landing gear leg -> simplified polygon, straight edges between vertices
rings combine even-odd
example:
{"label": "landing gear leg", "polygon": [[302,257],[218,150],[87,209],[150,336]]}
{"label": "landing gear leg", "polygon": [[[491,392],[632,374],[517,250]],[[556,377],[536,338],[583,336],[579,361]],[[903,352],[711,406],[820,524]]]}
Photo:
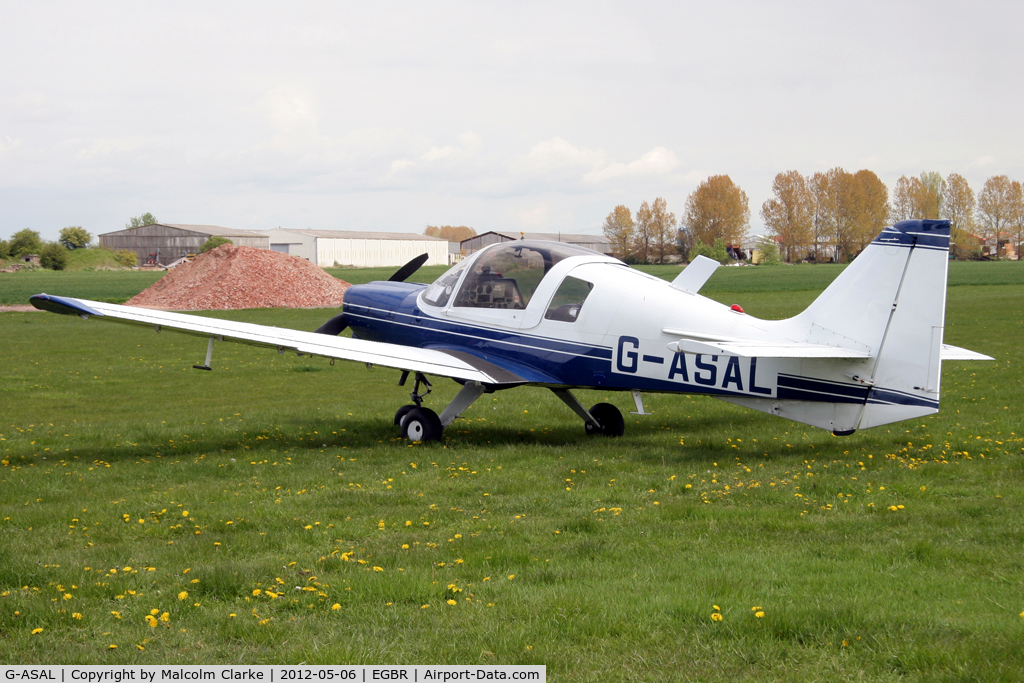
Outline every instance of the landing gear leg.
{"label": "landing gear leg", "polygon": [[[422,399],[431,392],[431,384],[422,373],[416,373],[414,389],[409,397],[416,404],[403,406],[396,412],[395,423],[400,429],[403,436],[411,441],[432,441],[441,439],[443,429],[449,425],[487,390],[483,384],[473,381],[467,382],[439,417],[433,410],[422,406]],[[409,373],[404,373],[399,385],[403,385]],[[422,383],[426,386],[426,391],[422,393],[418,392]]]}
{"label": "landing gear leg", "polygon": [[588,412],[567,389],[552,389],[553,393],[581,417],[584,421],[587,434],[597,434],[614,437],[622,436],[624,432],[624,421],[620,412],[614,405],[606,403],[595,404]]}

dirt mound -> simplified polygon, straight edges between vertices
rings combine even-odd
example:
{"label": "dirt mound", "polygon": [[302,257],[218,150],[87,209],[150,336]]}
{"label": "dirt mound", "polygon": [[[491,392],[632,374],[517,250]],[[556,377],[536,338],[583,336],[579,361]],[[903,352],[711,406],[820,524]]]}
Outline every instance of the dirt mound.
{"label": "dirt mound", "polygon": [[173,310],[224,310],[254,308],[296,308],[341,307],[344,291],[351,285],[329,275],[321,269],[298,257],[253,247],[224,244],[170,271],[161,279],[128,301],[127,305],[155,307]]}

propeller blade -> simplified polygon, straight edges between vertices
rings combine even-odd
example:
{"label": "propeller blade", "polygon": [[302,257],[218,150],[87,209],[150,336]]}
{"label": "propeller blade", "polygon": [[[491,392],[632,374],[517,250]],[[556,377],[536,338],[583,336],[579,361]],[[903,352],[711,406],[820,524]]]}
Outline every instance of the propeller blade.
{"label": "propeller blade", "polygon": [[429,258],[429,254],[424,253],[411,260],[403,266],[390,277],[387,281],[399,282],[403,282],[417,271]]}
{"label": "propeller blade", "polygon": [[337,336],[349,326],[342,312],[328,320],[315,330],[315,333]]}

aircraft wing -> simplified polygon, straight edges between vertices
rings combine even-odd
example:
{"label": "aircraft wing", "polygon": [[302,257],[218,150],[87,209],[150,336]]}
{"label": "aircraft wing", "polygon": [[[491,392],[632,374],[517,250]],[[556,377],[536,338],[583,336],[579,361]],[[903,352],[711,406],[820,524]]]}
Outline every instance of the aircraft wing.
{"label": "aircraft wing", "polygon": [[72,298],[40,294],[29,298],[32,305],[39,309],[62,314],[151,328],[158,332],[165,329],[224,342],[232,342],[296,352],[300,354],[346,360],[488,384],[522,384],[523,379],[499,367],[465,353],[412,347],[227,320],[126,306]]}

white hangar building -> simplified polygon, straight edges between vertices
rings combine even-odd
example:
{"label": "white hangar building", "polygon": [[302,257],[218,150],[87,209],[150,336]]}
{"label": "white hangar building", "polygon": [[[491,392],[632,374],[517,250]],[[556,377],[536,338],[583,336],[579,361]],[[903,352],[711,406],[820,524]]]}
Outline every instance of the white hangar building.
{"label": "white hangar building", "polygon": [[301,257],[320,267],[330,267],[336,265],[362,267],[401,266],[420,254],[427,253],[429,257],[425,265],[449,265],[449,242],[443,239],[407,233],[307,230],[278,228],[267,231],[271,250]]}

